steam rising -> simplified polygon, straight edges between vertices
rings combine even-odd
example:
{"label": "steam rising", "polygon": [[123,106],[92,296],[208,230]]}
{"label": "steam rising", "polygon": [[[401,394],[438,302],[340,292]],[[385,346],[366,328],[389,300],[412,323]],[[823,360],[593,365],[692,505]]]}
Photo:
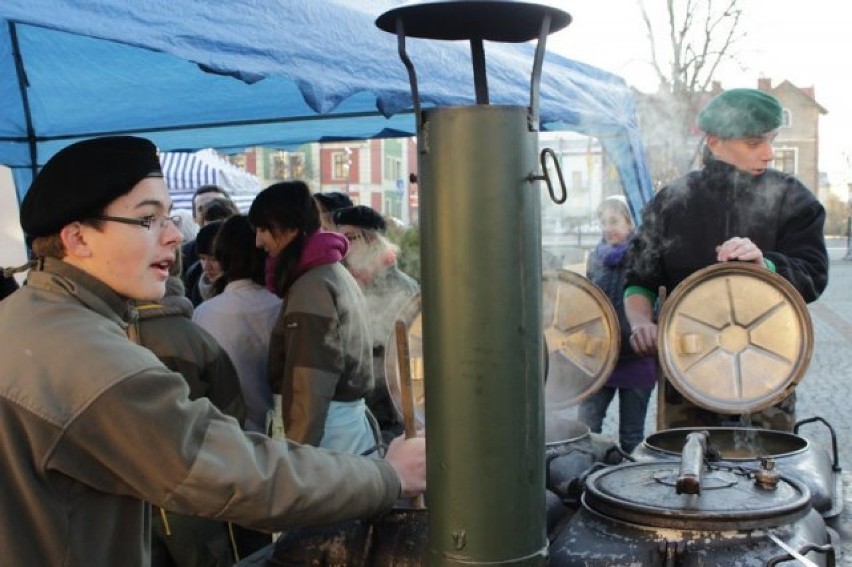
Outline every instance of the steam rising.
{"label": "steam rising", "polygon": [[[663,257],[670,258],[681,249],[692,258],[677,260],[697,266],[707,266],[716,262],[715,248],[730,239],[736,237],[749,237],[764,253],[776,246],[774,235],[768,235],[767,226],[773,226],[781,217],[781,211],[789,192],[790,178],[783,175],[753,175],[711,158],[703,173],[695,171],[675,181],[661,190],[643,212],[642,225],[637,233],[630,256],[631,274],[658,274]],[[688,228],[684,233],[673,231],[672,226]],[[718,210],[708,210],[708,203],[717,206]],[[700,250],[693,247],[696,243],[704,245]]]}

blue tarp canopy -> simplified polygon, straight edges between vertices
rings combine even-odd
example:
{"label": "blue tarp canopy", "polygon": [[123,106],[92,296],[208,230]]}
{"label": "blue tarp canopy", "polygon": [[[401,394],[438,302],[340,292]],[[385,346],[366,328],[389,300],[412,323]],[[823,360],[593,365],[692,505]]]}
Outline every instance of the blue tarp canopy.
{"label": "blue tarp canopy", "polygon": [[[400,3],[392,0],[237,0],[208,2],[196,0],[86,0],[3,0],[0,4],[0,163],[12,168],[20,199],[28,188],[34,171],[59,149],[79,139],[106,134],[131,133],[151,138],[161,150],[195,150],[209,146],[227,152],[255,145],[289,148],[314,141],[415,135],[409,78],[398,56],[396,36],[379,30],[373,22],[382,13]],[[540,102],[541,129],[572,130],[599,138],[621,176],[625,192],[637,212],[652,194],[631,91],[621,78],[548,51],[543,66]],[[473,105],[475,99],[468,43],[408,39],[407,49],[417,71],[423,106]],[[490,103],[528,106],[534,46],[529,44],[485,44]]]}

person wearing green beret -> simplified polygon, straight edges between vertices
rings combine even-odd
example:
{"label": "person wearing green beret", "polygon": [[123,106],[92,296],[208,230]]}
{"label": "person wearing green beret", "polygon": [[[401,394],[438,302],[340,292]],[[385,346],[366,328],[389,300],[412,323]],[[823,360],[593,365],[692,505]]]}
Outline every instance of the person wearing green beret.
{"label": "person wearing green beret", "polygon": [[394,439],[382,460],[335,453],[243,431],[235,417],[223,414],[208,398],[191,399],[187,381],[142,344],[137,323],[142,306],[163,297],[182,237],[162,175],[156,147],[150,140],[128,136],[108,136],[70,144],[45,162],[22,201],[20,221],[35,256],[25,285],[0,302],[0,448],[1,457],[0,546],[4,566],[149,566],[153,505],[174,513],[209,518],[267,532],[281,531],[371,517],[391,509],[398,498],[421,493],[425,488],[425,438]]}
{"label": "person wearing green beret", "polygon": [[[657,349],[657,326],[655,322],[655,309],[661,287],[670,294],[679,283],[696,271],[718,262],[739,261],[759,265],[786,278],[807,302],[815,301],[827,286],[829,266],[823,231],[826,212],[813,193],[793,176],[771,168],[774,157],[773,142],[782,123],[782,107],[772,95],[756,89],[739,88],[725,91],[711,100],[698,116],[698,125],[706,134],[702,168],[685,175],[661,189],[643,211],[641,226],[627,254],[628,269],[625,287],[625,311],[631,327],[630,345],[638,354],[655,354]],[[795,392],[762,412],[742,416],[722,415],[693,406],[666,382],[664,401],[664,427],[719,426],[739,424],[749,421],[753,426],[790,431],[795,423]]]}

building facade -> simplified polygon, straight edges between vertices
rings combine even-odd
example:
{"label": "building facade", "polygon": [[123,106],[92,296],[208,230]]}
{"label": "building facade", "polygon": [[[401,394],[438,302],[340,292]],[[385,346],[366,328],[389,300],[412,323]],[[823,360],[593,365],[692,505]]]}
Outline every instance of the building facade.
{"label": "building facade", "polygon": [[[696,116],[712,98],[724,90],[719,82],[714,82],[707,92],[690,95],[690,100],[679,98],[663,88],[652,94],[636,92],[637,112],[655,188],[659,188],[690,170],[700,166],[701,147],[705,134],[697,128]],[[783,123],[775,140],[775,159],[772,167],[796,176],[812,191],[819,196],[820,189],[819,156],[819,117],[828,112],[816,101],[814,87],[800,88],[785,80],[774,87],[770,78],[760,78],[757,83],[757,88],[776,97],[782,106]]]}
{"label": "building facade", "polygon": [[307,144],[291,151],[260,147],[250,148],[245,153],[233,156],[231,161],[260,177],[262,186],[286,180],[298,179],[306,181],[314,192],[341,192],[349,195],[355,204],[370,206],[385,216],[397,219],[406,225],[416,224],[418,208],[416,177],[416,142],[414,138],[389,138],[385,139],[345,141]]}
{"label": "building facade", "polygon": [[819,196],[820,182],[819,159],[819,117],[828,112],[816,101],[814,87],[800,88],[785,80],[773,88],[771,78],[763,78],[758,81],[759,89],[775,96],[782,106],[783,122],[775,141],[775,159],[773,167],[796,176],[801,181],[812,191]]}

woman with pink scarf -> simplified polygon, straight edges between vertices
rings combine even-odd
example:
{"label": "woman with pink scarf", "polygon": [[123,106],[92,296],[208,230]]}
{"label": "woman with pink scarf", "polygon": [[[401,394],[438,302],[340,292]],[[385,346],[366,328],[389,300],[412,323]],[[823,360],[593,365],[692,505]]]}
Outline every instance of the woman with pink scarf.
{"label": "woman with pink scarf", "polygon": [[356,282],[341,262],[348,249],[348,241],[339,234],[321,230],[319,210],[307,186],[301,181],[273,184],[258,194],[249,211],[249,221],[255,230],[257,246],[268,253],[266,286],[284,300],[271,336],[269,356],[269,378],[273,392],[281,396],[281,413],[285,436],[294,441],[342,452],[365,454],[373,452],[377,445],[375,429],[369,419],[364,397],[373,387],[372,358],[372,342],[364,297]]}

